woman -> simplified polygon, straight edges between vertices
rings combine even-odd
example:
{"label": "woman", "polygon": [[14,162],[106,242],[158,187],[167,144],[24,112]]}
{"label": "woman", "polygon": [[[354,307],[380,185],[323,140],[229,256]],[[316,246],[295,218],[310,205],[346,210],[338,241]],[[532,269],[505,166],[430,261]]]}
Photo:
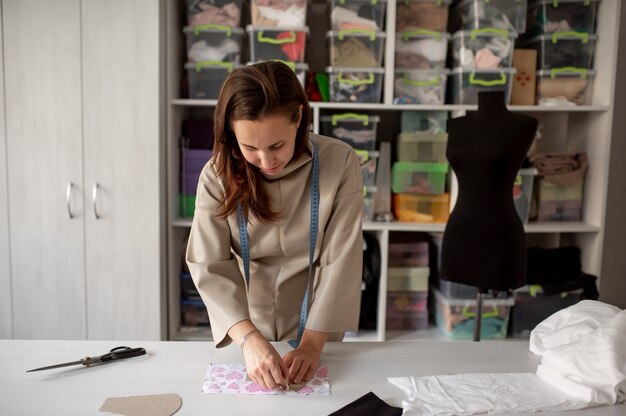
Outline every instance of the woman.
{"label": "woman", "polygon": [[[310,109],[304,92],[294,72],[283,63],[265,62],[234,70],[222,86],[214,116],[215,140],[213,158],[203,169],[198,187],[195,212],[186,257],[193,279],[208,310],[215,346],[222,347],[233,341],[241,345],[249,377],[264,388],[287,388],[289,382],[299,383],[310,380],[318,366],[323,347],[328,340],[341,340],[345,331],[358,329],[362,259],[361,217],[363,200],[363,187],[359,161],[353,149],[341,141],[309,133]],[[295,340],[295,349],[281,357],[269,342]]]}

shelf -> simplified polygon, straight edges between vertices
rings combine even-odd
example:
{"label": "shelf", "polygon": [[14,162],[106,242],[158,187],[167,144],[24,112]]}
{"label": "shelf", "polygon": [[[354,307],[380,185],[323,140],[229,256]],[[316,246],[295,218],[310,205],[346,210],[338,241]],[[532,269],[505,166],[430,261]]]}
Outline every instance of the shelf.
{"label": "shelf", "polygon": [[[439,111],[474,110],[478,109],[476,105],[454,105],[450,104],[440,105],[423,105],[407,104],[403,105],[395,104],[369,103],[343,103],[321,102],[310,102],[311,108],[328,109],[332,109],[374,111],[399,111],[406,110]],[[609,106],[565,106],[561,107],[543,106],[508,106],[509,110],[513,111],[530,112],[601,112],[609,110]],[[174,99],[170,103],[175,106],[204,107],[213,107],[217,104],[217,100],[187,99]]]}
{"label": "shelf", "polygon": [[[582,222],[542,222],[540,223],[530,223],[525,225],[525,231],[528,233],[592,233],[599,232],[600,227]],[[384,231],[427,232],[442,233],[445,229],[445,224],[441,223],[421,223],[391,222],[387,223],[381,222],[364,222],[362,227],[364,231]],[[177,218],[170,224],[174,227],[190,228],[192,223],[192,219],[182,218]]]}

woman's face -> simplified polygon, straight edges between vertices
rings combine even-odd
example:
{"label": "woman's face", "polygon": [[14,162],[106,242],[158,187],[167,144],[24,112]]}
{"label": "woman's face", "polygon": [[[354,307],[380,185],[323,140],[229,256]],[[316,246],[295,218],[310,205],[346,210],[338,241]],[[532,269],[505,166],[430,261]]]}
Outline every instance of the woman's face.
{"label": "woman's face", "polygon": [[295,123],[288,117],[282,114],[269,115],[260,120],[253,121],[247,120],[237,120],[232,122],[232,127],[244,158],[249,162],[267,175],[274,175],[280,173],[293,158],[297,132],[302,116],[300,109],[300,115]]}

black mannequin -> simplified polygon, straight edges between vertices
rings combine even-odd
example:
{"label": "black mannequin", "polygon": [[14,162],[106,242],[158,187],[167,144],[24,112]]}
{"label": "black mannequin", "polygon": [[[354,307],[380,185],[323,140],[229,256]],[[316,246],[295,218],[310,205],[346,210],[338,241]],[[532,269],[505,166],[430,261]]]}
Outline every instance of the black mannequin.
{"label": "black mannequin", "polygon": [[504,92],[481,92],[478,96],[478,110],[463,117],[450,120],[448,130],[447,158],[458,179],[459,191],[457,202],[449,218],[442,241],[441,277],[446,280],[476,286],[481,294],[490,290],[504,291],[517,288],[526,284],[526,261],[524,228],[515,209],[512,195],[514,180],[534,138],[538,123],[536,119],[522,114],[510,112],[506,109]]}

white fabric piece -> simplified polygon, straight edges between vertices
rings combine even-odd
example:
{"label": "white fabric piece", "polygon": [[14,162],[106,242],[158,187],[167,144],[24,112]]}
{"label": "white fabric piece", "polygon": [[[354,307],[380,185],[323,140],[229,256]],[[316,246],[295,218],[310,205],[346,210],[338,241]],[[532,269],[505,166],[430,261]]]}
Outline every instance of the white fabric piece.
{"label": "white fabric piece", "polygon": [[532,373],[501,373],[499,374],[467,374],[420,377],[391,377],[387,380],[404,392],[409,398],[402,401],[403,416],[420,416],[471,415],[483,413],[510,413],[575,410],[587,407],[585,403],[577,400],[553,387]]}
{"label": "white fabric piece", "polygon": [[300,7],[294,4],[285,10],[264,6],[258,6],[259,13],[265,19],[277,21],[276,27],[288,27],[303,26],[305,21],[305,14],[306,10],[304,7]]}
{"label": "white fabric piece", "polygon": [[406,53],[410,54],[421,55],[432,62],[445,62],[447,51],[446,44],[447,46],[446,40],[438,40],[430,38],[423,39],[406,41],[398,40],[396,42],[395,51],[401,53]]}
{"label": "white fabric piece", "polygon": [[614,404],[622,402],[626,399],[626,311],[598,301],[584,300],[551,316],[542,322],[531,332],[530,345],[531,352],[542,356],[542,361],[537,370],[537,375],[562,391],[583,400],[589,405]]}
{"label": "white fabric piece", "polygon": [[341,26],[342,24],[349,23],[353,25],[357,25],[365,29],[369,29],[378,30],[378,26],[376,22],[372,20],[363,18],[359,16],[357,12],[340,6],[333,7],[331,14],[331,21],[336,22],[336,25]]}
{"label": "white fabric piece", "polygon": [[467,69],[471,69],[475,68],[475,64],[474,55],[471,49],[467,48],[463,46],[458,51],[458,55],[457,59],[459,59],[462,68]]}
{"label": "white fabric piece", "polygon": [[[205,40],[196,42],[192,45],[188,52],[188,57],[191,62],[214,61],[224,61],[224,58],[231,54],[235,54],[239,55],[240,51],[239,43],[231,39],[226,39],[218,46],[210,46]],[[237,56],[236,62],[239,63],[239,56]]]}
{"label": "white fabric piece", "polygon": [[562,97],[542,98],[540,99],[538,105],[543,106],[562,106],[575,107],[576,103],[572,102],[561,96]]}

